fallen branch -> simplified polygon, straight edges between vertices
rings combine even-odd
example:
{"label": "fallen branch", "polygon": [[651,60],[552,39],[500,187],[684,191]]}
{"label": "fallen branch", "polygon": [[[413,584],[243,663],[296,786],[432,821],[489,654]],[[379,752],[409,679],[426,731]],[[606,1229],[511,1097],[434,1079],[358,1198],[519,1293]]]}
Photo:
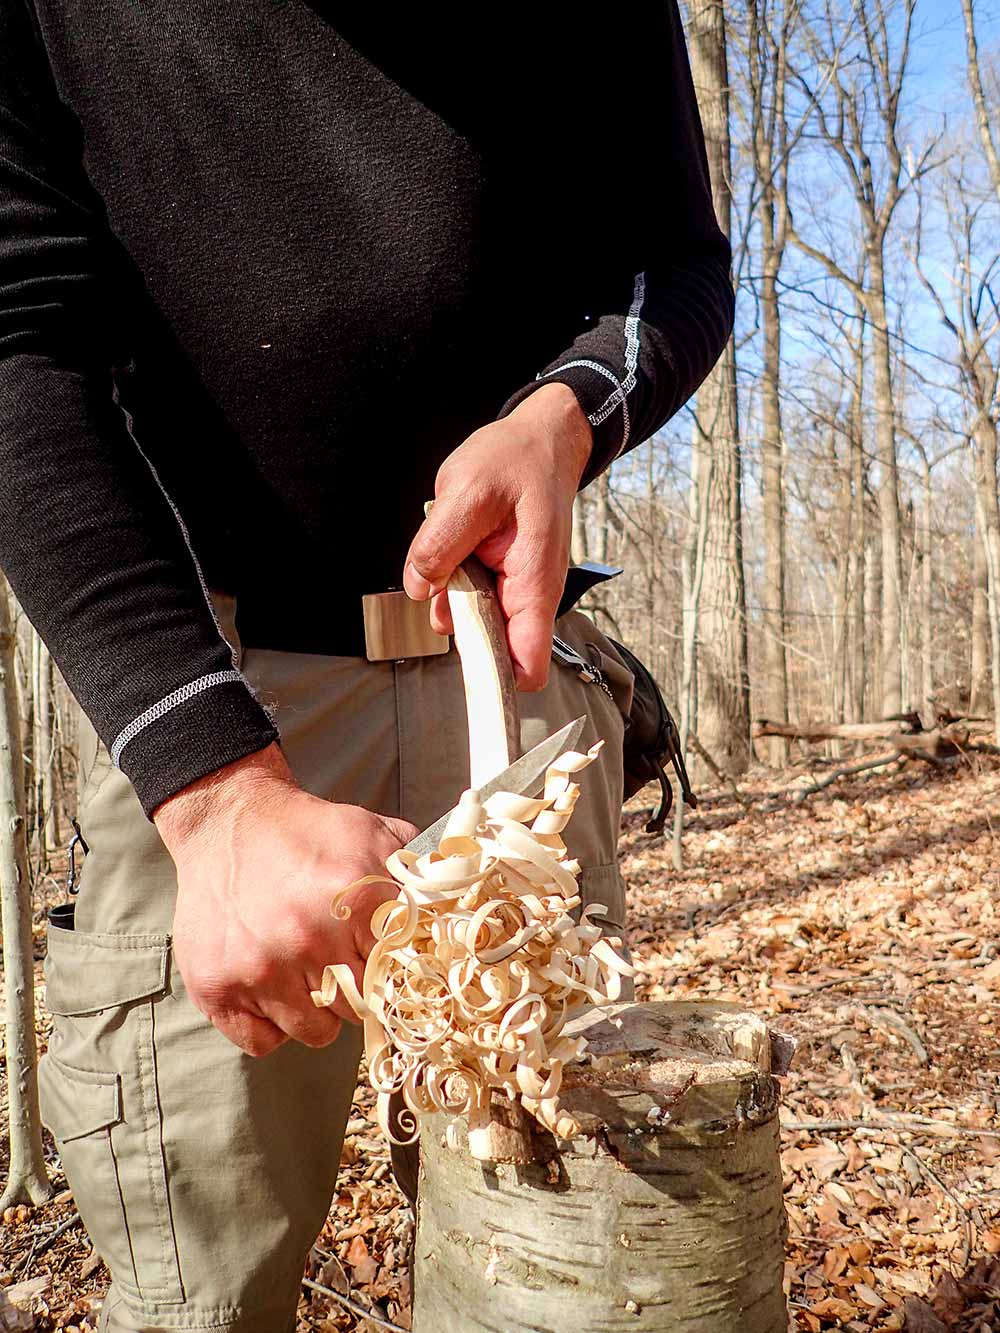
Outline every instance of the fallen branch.
{"label": "fallen branch", "polygon": [[969,1211],[961,1201],[936,1172],[921,1159],[904,1147],[902,1151],[905,1157],[914,1163],[921,1175],[951,1201],[959,1217],[964,1220],[964,1228],[965,1232],[962,1256],[959,1263],[959,1272],[953,1276],[960,1276],[965,1269],[976,1239],[976,1228]]}
{"label": "fallen branch", "polygon": [[759,719],[754,723],[753,734],[754,739],[775,736],[811,742],[838,739],[862,741],[878,739],[895,739],[899,735],[924,735],[918,714],[908,714],[900,717],[867,723],[836,723],[828,721],[801,724],[772,722],[766,719]]}
{"label": "fallen branch", "polygon": [[797,804],[807,797],[828,787],[842,778],[877,769],[884,768],[904,757],[898,749],[887,755],[883,754],[868,760],[837,769],[807,786],[796,790],[792,800]]}
{"label": "fallen branch", "polygon": [[80,1213],[75,1213],[65,1220],[40,1242],[34,1252],[34,1257],[38,1257],[53,1245],[58,1238],[81,1222]]}
{"label": "fallen branch", "polygon": [[332,1298],[353,1313],[393,1333],[409,1333],[402,1326],[387,1319],[383,1319],[371,1311],[331,1288],[325,1286],[303,1276],[302,1285],[311,1290]]}
{"label": "fallen branch", "polygon": [[891,1009],[879,1007],[870,1007],[862,1005],[864,1011],[873,1025],[901,1036],[908,1044],[921,1064],[928,1065],[930,1061],[927,1050],[919,1036],[905,1021],[901,1016]]}
{"label": "fallen branch", "polygon": [[902,1132],[919,1133],[926,1131],[946,1136],[981,1137],[1000,1140],[1000,1131],[996,1131],[955,1124],[945,1121],[903,1113],[883,1112],[880,1118],[865,1119],[861,1118],[836,1120],[782,1121],[781,1129],[791,1132],[843,1132],[855,1130],[868,1130],[898,1133]]}

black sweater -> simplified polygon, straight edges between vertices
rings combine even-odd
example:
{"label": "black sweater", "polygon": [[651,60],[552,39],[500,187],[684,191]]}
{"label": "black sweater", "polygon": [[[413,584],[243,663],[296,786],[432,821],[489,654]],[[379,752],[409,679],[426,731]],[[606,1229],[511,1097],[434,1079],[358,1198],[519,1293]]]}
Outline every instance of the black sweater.
{"label": "black sweater", "polygon": [[157,6],[122,0],[0,0],[0,564],[100,734],[148,809],[197,777],[270,742],[275,729],[235,668],[204,595],[207,586],[235,593],[245,643],[299,651],[362,654],[360,594],[400,585],[402,560],[441,461],[473,429],[509,411],[538,384],[555,378],[573,387],[595,430],[590,477],[659,428],[711,369],[732,326],[729,250],[712,213],[703,143],[675,2],[641,0],[594,21],[562,6],[511,4],[480,12],[453,1],[388,9],[297,0],[196,0]]}

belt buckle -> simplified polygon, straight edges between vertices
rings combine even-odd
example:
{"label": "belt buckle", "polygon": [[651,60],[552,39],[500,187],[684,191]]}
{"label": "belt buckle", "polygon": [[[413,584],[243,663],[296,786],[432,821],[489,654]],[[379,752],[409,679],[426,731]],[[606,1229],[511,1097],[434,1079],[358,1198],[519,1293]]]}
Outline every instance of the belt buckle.
{"label": "belt buckle", "polygon": [[367,661],[399,661],[411,658],[445,654],[450,650],[450,637],[437,634],[430,625],[430,602],[414,602],[401,590],[391,590],[384,592],[364,595],[362,599]]}

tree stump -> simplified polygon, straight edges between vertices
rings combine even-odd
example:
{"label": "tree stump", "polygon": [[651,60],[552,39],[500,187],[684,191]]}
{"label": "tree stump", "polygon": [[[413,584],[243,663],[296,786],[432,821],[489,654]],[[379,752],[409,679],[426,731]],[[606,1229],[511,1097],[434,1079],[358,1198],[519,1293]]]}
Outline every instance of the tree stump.
{"label": "tree stump", "polygon": [[774,1072],[784,1072],[790,1047],[754,1015],[734,1004],[664,1003],[610,1005],[583,1015],[566,1030],[586,1033],[590,1048],[582,1063],[565,1070],[561,1101],[581,1126],[581,1136],[565,1142],[534,1128],[535,1162],[527,1166],[475,1161],[462,1128],[454,1151],[446,1146],[447,1116],[428,1117],[422,1134],[415,1268],[414,1333],[608,1333],[619,1330],[682,1333],[786,1333],[787,1317],[782,1285],[785,1235],[777,1113],[779,1094]]}

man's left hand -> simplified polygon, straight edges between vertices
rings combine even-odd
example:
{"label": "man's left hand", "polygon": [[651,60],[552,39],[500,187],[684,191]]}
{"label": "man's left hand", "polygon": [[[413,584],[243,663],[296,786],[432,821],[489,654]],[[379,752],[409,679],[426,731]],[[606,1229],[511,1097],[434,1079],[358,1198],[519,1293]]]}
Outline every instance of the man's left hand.
{"label": "man's left hand", "polygon": [[590,424],[570,387],[556,383],[540,387],[505,418],[477,430],[446,459],[437,473],[435,507],[418,532],[407,555],[403,586],[412,600],[432,599],[431,622],[439,634],[452,632],[445,590],[449,579],[462,560],[472,553],[497,574],[498,597],[507,623],[508,639],[518,687],[528,691],[541,689],[547,681],[555,614],[563,591],[569,558],[573,502],[593,445]]}

